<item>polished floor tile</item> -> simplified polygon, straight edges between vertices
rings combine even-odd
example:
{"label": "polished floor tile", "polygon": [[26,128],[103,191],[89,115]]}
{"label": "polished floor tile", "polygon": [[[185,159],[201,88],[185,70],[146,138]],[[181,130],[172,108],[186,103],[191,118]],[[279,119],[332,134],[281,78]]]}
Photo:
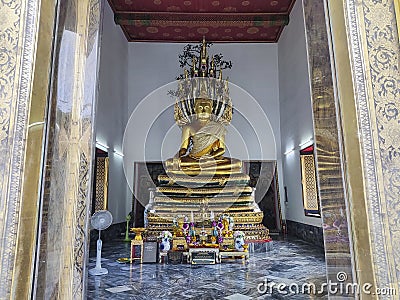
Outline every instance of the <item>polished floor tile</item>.
{"label": "polished floor tile", "polygon": [[[290,239],[273,241],[272,251],[260,253],[251,253],[249,261],[230,260],[214,265],[200,265],[194,266],[187,264],[174,265],[164,264],[119,264],[116,260],[121,257],[129,257],[129,244],[121,242],[104,243],[102,266],[110,272],[106,275],[96,276],[88,275],[87,299],[138,299],[142,300],[171,299],[221,299],[238,300],[261,299],[308,299],[312,298],[327,299],[326,292],[310,295],[301,292],[303,283],[314,284],[317,288],[326,281],[325,273],[326,271],[324,257],[322,250],[298,240]],[[95,267],[95,249],[92,249],[89,264],[89,269]],[[298,288],[300,292],[292,293]]]}

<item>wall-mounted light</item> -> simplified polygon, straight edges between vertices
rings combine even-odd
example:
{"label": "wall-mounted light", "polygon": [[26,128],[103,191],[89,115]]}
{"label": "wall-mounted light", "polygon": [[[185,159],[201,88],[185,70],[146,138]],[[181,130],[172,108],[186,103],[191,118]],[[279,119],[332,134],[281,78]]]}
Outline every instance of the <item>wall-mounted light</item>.
{"label": "wall-mounted light", "polygon": [[310,139],[300,144],[299,145],[300,149],[304,148],[302,147],[307,147],[312,145],[313,143],[313,138],[310,138]]}
{"label": "wall-mounted light", "polygon": [[114,153],[119,156],[124,157],[124,154],[116,150],[114,150]]}
{"label": "wall-mounted light", "polygon": [[291,153],[296,149],[294,148],[288,150],[283,154],[286,155],[287,155]]}
{"label": "wall-mounted light", "polygon": [[107,146],[107,145],[100,142],[96,141],[96,147],[106,152],[108,152],[109,146]]}

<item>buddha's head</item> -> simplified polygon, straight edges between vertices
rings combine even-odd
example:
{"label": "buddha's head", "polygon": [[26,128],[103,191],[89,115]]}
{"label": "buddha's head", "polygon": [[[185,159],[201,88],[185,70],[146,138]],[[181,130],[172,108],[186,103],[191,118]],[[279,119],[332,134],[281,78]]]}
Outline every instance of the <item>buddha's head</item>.
{"label": "buddha's head", "polygon": [[194,110],[196,114],[196,118],[201,121],[209,120],[211,119],[212,107],[212,100],[208,99],[199,98],[195,100],[195,106]]}

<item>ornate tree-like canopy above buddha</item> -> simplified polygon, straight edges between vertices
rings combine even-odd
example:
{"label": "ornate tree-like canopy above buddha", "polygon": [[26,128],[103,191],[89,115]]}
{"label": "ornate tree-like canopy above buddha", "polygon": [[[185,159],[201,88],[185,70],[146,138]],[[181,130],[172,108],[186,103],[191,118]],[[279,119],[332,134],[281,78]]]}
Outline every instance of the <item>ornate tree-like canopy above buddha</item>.
{"label": "ornate tree-like canopy above buddha", "polygon": [[178,88],[175,92],[171,92],[172,96],[176,96],[176,101],[174,109],[174,117],[176,122],[179,126],[183,126],[192,123],[196,115],[195,108],[197,99],[205,99],[209,101],[212,108],[211,115],[211,120],[225,125],[230,124],[232,117],[232,102],[229,95],[229,91],[228,80],[222,78],[222,69],[231,67],[233,63],[222,60],[222,55],[218,54],[211,57],[207,54],[207,50],[208,46],[204,38],[198,55],[190,58],[191,62],[188,62],[188,55],[193,54],[193,49],[185,49],[184,54],[180,56],[181,67],[189,66],[189,70],[184,67],[184,74],[179,77]]}
{"label": "ornate tree-like canopy above buddha", "polygon": [[[174,117],[176,122],[182,129],[181,147],[175,157],[167,160],[165,164],[167,171],[172,173],[181,172],[192,175],[204,172],[216,172],[222,174],[232,174],[236,172],[241,172],[241,161],[222,156],[225,152],[225,137],[226,131],[225,126],[231,122],[232,116],[232,102],[229,95],[228,80],[222,78],[222,69],[226,67],[230,68],[233,63],[223,61],[220,55],[210,57],[207,53],[207,44],[204,38],[197,56],[188,57],[188,48],[181,57],[181,66],[189,66],[189,70],[184,68],[184,75],[179,77],[178,89],[170,94],[177,97],[174,109]],[[186,62],[190,59],[191,63]]]}

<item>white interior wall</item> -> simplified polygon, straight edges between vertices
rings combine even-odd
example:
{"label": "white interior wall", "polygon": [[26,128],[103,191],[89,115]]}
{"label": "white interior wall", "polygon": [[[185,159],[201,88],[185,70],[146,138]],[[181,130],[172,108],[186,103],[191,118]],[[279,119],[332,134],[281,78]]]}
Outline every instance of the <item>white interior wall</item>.
{"label": "white interior wall", "polygon": [[284,30],[278,42],[279,53],[278,57],[279,73],[280,119],[281,134],[282,140],[282,152],[284,153],[291,149],[296,149],[285,155],[282,154],[283,170],[283,178],[284,184],[287,188],[288,201],[286,206],[286,219],[316,226],[321,226],[321,218],[307,217],[304,214],[302,195],[299,145],[309,140],[313,137],[313,130],[312,111],[308,71],[304,21],[301,1],[296,1],[290,16],[290,21],[288,26]]}
{"label": "white interior wall", "polygon": [[122,139],[128,115],[128,90],[126,77],[128,72],[128,44],[124,35],[119,26],[115,25],[111,8],[106,4],[104,8],[103,26],[100,54],[99,83],[99,93],[96,116],[96,140],[108,146],[109,160],[108,208],[113,216],[113,223],[117,223],[124,222],[126,216],[131,210],[132,197],[123,171],[123,158],[115,153],[113,150],[122,151]]}

